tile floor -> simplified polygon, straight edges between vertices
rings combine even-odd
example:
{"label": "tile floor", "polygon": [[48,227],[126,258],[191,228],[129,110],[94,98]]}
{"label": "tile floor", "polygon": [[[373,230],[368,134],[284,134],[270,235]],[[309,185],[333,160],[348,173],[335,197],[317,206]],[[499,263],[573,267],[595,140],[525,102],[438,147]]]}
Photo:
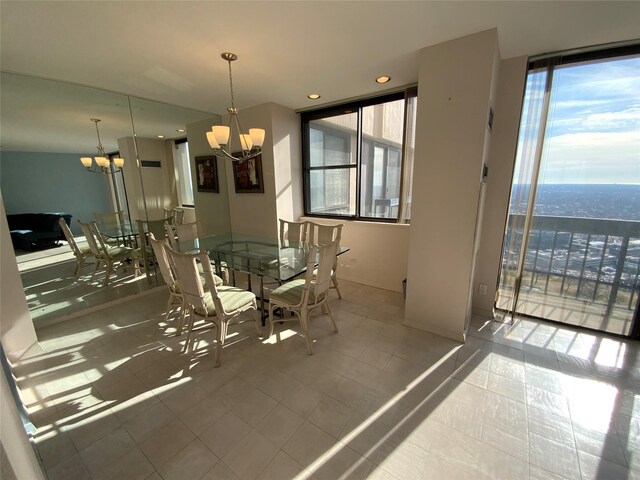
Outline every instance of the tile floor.
{"label": "tile floor", "polygon": [[[143,275],[135,277],[133,267],[117,268],[106,287],[103,286],[105,275],[104,265],[94,274],[93,258],[87,264],[81,271],[78,280],[74,275],[77,262],[66,242],[62,242],[61,246],[32,252],[16,251],[16,258],[24,287],[28,305],[35,326],[54,323],[62,319],[70,319],[87,310],[100,308],[106,304],[145,292],[157,286],[154,276],[148,279]],[[87,245],[83,237],[77,237],[80,246]]]}
{"label": "tile floor", "polygon": [[212,368],[211,331],[201,333],[191,353],[180,354],[183,340],[163,318],[167,293],[163,290],[71,321],[38,329],[42,350],[15,365],[17,380],[31,417],[38,430],[34,442],[50,480],[103,479],[312,479],[371,478],[388,480],[465,478],[482,479],[640,479],[640,352],[638,344],[531,321],[518,321],[513,327],[477,318],[473,322],[465,345],[402,326],[403,304],[402,295],[343,281],[343,300],[331,300],[340,331],[332,334],[325,316],[313,319],[314,355],[307,355],[304,341],[290,322],[280,328],[280,339],[259,340],[251,323],[230,328],[221,368]]}

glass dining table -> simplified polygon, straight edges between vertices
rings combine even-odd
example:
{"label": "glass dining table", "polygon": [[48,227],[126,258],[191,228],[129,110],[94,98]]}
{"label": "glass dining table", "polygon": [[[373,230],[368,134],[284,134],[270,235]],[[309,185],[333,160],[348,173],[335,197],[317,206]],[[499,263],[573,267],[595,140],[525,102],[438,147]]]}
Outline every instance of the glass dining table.
{"label": "glass dining table", "polygon": [[[310,244],[301,242],[292,242],[271,237],[234,233],[224,233],[215,235],[205,236],[191,240],[177,242],[176,250],[182,253],[195,253],[207,250],[210,259],[215,264],[217,272],[221,273],[223,267],[233,271],[257,276],[259,280],[261,310],[264,312],[264,278],[270,278],[282,283],[286,282],[306,271],[310,249]],[[338,256],[348,251],[348,247],[340,246]],[[249,289],[251,284],[249,275]]]}

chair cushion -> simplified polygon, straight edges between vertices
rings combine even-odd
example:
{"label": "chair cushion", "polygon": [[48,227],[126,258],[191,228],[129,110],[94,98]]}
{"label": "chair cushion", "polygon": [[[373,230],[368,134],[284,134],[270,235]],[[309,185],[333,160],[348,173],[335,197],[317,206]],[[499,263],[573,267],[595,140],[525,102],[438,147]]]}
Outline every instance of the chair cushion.
{"label": "chair cushion", "polygon": [[[229,313],[233,312],[253,302],[255,295],[251,292],[236,287],[226,286],[217,288],[219,298],[224,306],[225,310]],[[206,308],[206,314],[210,316],[216,315],[216,309],[210,292],[206,292],[204,300]],[[195,311],[197,314],[204,315],[205,311],[201,308],[196,308]]]}
{"label": "chair cushion", "polygon": [[[286,283],[280,286],[271,292],[269,298],[278,303],[290,305],[295,305],[300,303],[304,291],[305,281],[304,279],[297,279]],[[311,284],[309,294],[309,303],[313,303],[313,298],[314,284]]]}
{"label": "chair cushion", "polygon": [[111,258],[115,259],[131,257],[133,252],[132,248],[120,246],[107,246],[108,254]]}

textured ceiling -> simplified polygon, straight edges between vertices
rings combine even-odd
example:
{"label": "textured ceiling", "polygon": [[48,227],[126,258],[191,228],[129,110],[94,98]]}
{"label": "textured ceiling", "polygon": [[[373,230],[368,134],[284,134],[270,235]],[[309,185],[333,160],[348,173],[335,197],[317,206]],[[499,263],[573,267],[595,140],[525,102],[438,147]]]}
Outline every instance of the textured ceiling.
{"label": "textured ceiling", "polygon": [[[0,6],[0,64],[3,71],[67,81],[213,113],[224,113],[229,104],[227,64],[219,56],[222,51],[234,51],[240,58],[233,65],[236,104],[240,109],[271,101],[297,110],[417,82],[418,51],[424,47],[490,28],[497,28],[502,59],[637,38],[640,2],[545,2],[537,1],[491,2],[363,1],[267,2],[167,1],[153,2],[89,1],[77,2],[1,1]],[[376,85],[374,78],[383,74],[393,77],[387,86]],[[5,89],[3,84],[3,123],[15,113],[5,110]],[[314,103],[305,97],[310,92],[320,93],[322,98]],[[3,133],[2,148],[7,149],[11,139]],[[92,126],[84,112],[81,116],[91,130]]]}

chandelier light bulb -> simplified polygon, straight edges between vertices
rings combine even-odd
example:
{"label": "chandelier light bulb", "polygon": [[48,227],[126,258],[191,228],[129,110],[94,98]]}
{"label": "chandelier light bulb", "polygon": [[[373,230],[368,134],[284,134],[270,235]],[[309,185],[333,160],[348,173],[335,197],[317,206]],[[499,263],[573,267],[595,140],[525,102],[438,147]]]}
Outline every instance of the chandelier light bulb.
{"label": "chandelier light bulb", "polygon": [[256,128],[253,128],[249,129],[249,134],[251,138],[254,147],[262,147],[265,137],[265,131],[264,129]]}
{"label": "chandelier light bulb", "polygon": [[91,167],[92,163],[92,158],[90,157],[81,157],[81,159],[80,159],[84,167],[89,168]]}

